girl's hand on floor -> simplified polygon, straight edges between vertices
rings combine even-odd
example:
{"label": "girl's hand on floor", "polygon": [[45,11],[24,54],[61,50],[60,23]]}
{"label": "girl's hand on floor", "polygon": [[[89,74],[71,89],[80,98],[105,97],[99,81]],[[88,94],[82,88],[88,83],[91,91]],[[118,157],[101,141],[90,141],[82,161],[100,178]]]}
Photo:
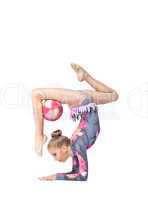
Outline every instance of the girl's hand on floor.
{"label": "girl's hand on floor", "polygon": [[51,176],[47,176],[39,177],[38,179],[42,181],[51,181],[56,180],[56,175],[49,175]]}

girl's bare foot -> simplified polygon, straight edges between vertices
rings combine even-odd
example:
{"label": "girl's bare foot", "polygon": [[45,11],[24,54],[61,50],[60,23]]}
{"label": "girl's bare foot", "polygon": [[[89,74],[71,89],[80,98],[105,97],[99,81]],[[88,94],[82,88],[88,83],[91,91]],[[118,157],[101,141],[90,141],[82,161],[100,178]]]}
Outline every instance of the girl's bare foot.
{"label": "girl's bare foot", "polygon": [[86,80],[85,79],[88,74],[86,70],[84,70],[84,68],[77,64],[73,63],[71,63],[71,65],[72,69],[76,72],[77,76],[77,79],[80,81]]}
{"label": "girl's bare foot", "polygon": [[43,135],[43,137],[39,136],[38,137],[36,133],[35,138],[35,152],[40,156],[42,156],[42,150],[43,146],[46,142],[48,138],[47,137],[46,135]]}

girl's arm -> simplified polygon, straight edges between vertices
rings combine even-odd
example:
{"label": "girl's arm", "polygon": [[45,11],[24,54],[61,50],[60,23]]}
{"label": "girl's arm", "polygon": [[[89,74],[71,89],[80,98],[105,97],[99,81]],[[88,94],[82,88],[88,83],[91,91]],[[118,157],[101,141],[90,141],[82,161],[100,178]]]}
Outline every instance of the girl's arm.
{"label": "girl's arm", "polygon": [[56,180],[78,181],[86,181],[88,176],[88,168],[87,157],[85,156],[86,159],[85,159],[78,153],[76,154],[78,161],[78,163],[73,163],[73,170],[71,172],[65,173],[58,173],[54,175],[41,177],[40,176],[39,180],[49,181]]}

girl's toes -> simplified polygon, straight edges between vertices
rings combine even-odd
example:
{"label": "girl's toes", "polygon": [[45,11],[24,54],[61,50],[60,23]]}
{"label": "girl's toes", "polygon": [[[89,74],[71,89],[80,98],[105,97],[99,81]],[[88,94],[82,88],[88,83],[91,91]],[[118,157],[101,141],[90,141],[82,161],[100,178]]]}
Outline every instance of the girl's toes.
{"label": "girl's toes", "polygon": [[35,152],[38,154],[36,155],[42,156],[42,152],[43,146],[46,142],[48,138],[47,137],[45,134],[42,139],[40,138],[36,138],[35,141]]}
{"label": "girl's toes", "polygon": [[79,66],[76,64],[75,63],[71,63],[71,67],[72,67],[74,71],[78,72],[79,70]]}
{"label": "girl's toes", "polygon": [[37,155],[42,156],[42,145],[43,147],[42,143],[39,143],[35,144],[35,151]]}
{"label": "girl's toes", "polygon": [[71,66],[76,73],[77,75],[77,79],[80,81],[82,81],[86,79],[88,73],[87,72],[84,68],[77,64],[73,63],[71,63]]}

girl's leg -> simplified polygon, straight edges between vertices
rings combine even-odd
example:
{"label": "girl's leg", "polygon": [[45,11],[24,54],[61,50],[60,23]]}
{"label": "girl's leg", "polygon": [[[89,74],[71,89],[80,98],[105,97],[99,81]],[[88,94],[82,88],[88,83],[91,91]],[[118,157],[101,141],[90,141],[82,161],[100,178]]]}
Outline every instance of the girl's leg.
{"label": "girl's leg", "polygon": [[72,63],[71,65],[75,72],[76,72],[78,80],[80,81],[84,81],[85,80],[91,87],[95,89],[95,91],[91,90],[85,90],[85,92],[87,95],[91,95],[93,100],[96,104],[103,104],[112,102],[117,100],[118,98],[118,93],[113,89],[107,86],[101,82],[95,79],[83,68],[79,65]]}
{"label": "girl's leg", "polygon": [[67,104],[70,106],[78,106],[82,102],[85,97],[85,96],[82,92],[75,90],[66,89],[60,88],[38,88],[32,90],[32,101],[33,109],[35,124],[35,150],[38,155],[42,155],[42,147],[45,142],[46,142],[47,138],[44,134],[44,121],[42,111],[42,100],[49,99],[54,99],[59,101],[63,104]]}
{"label": "girl's leg", "polygon": [[96,91],[90,90],[83,90],[83,92],[82,92],[75,90],[59,88],[39,88],[32,90],[32,99],[34,115],[36,131],[35,129],[35,151],[40,155],[42,155],[42,147],[47,138],[46,137],[43,133],[44,132],[43,128],[43,124],[42,105],[42,100],[49,99],[54,99],[59,101],[63,104],[67,104],[71,107],[72,106],[78,106],[83,101],[86,96],[86,95],[90,95],[95,103],[98,104],[103,104],[118,100],[118,95],[116,91],[108,87],[102,83],[96,80],[87,73],[83,68],[78,65],[73,64],[73,69],[77,72],[78,78],[80,81],[84,80],[93,87]]}
{"label": "girl's leg", "polygon": [[86,95],[90,95],[92,97],[92,101],[98,105],[100,104],[104,104],[113,102],[118,100],[118,94],[115,92],[107,92],[109,93],[105,92],[99,92],[91,90],[84,90],[84,92]]}

